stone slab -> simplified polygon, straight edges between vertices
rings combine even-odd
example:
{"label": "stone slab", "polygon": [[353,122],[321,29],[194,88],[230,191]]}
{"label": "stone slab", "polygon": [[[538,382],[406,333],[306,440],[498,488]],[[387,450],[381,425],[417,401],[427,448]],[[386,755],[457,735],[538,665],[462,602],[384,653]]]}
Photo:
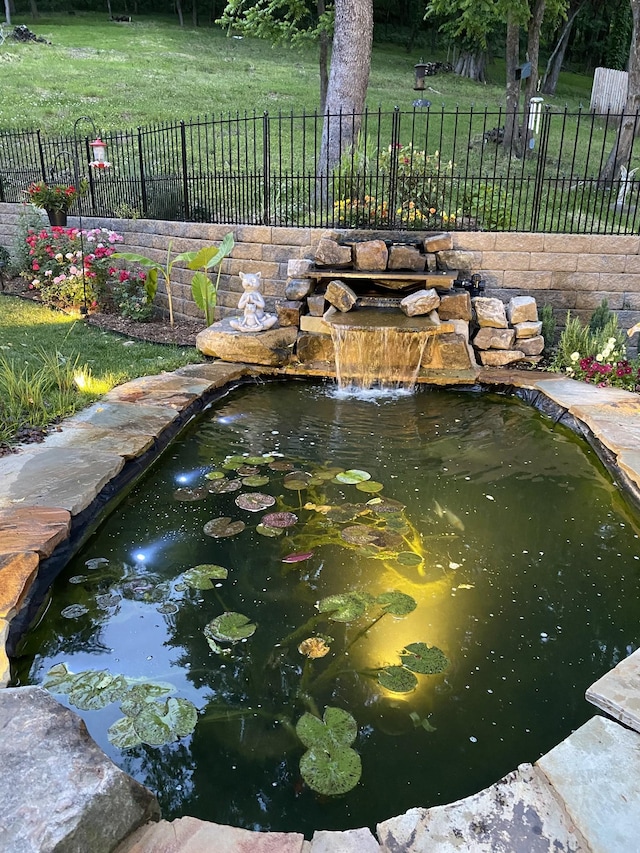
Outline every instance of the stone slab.
{"label": "stone slab", "polygon": [[94,427],[119,430],[157,437],[177,418],[179,412],[167,405],[159,406],[153,406],[123,402],[104,402],[100,401],[75,415],[69,421],[70,425],[79,424],[90,424]]}
{"label": "stone slab", "polygon": [[310,853],[380,853],[381,849],[377,841],[368,828],[360,828],[344,831],[332,831],[322,830],[314,832],[310,847]]}
{"label": "stone slab", "polygon": [[626,450],[620,451],[617,457],[617,463],[620,468],[630,479],[634,483],[640,487],[640,449],[636,450]]}
{"label": "stone slab", "polygon": [[614,718],[640,733],[640,648],[622,661],[612,670],[608,672],[587,689],[586,694],[587,700]]}
{"label": "stone slab", "polygon": [[207,384],[206,391],[211,391],[222,387],[231,382],[236,382],[251,372],[247,365],[220,361],[208,362],[197,364],[188,365],[178,369],[174,375],[179,376],[193,377],[206,380]]}
{"label": "stone slab", "polygon": [[162,406],[166,405],[181,410],[185,408],[203,393],[207,388],[207,382],[196,377],[181,376],[177,377],[170,373],[154,376],[141,377],[114,388],[101,398],[106,402],[123,402]]}
{"label": "stone slab", "polygon": [[500,366],[505,366],[522,360],[526,357],[523,352],[519,350],[483,350],[479,352],[480,361],[482,365],[495,367]]}
{"label": "stone slab", "polygon": [[524,764],[492,786],[472,796],[447,805],[437,806],[430,809],[414,808],[401,816],[390,819],[378,825],[377,834],[384,853],[495,853],[499,851],[510,853],[592,853],[567,819],[561,806],[542,774],[530,765]]}
{"label": "stone slab", "polygon": [[623,389],[611,388],[600,388],[594,385],[563,377],[545,378],[537,379],[535,383],[535,388],[543,393],[556,403],[572,412],[574,406],[584,406],[592,402],[599,405],[614,403],[637,402],[637,396]]}
{"label": "stone slab", "polygon": [[159,807],[153,794],[118,768],[111,762],[90,737],[84,724],[78,716],[62,706],[40,686],[0,689],[0,850],[16,853],[111,853],[119,843],[140,826],[159,817]]}
{"label": "stone slab", "polygon": [[304,836],[298,833],[256,832],[234,827],[205,822],[192,817],[184,817],[171,822],[164,821],[141,828],[115,850],[114,853],[303,853]]}
{"label": "stone slab", "polygon": [[6,653],[6,646],[9,630],[9,623],[7,620],[0,618],[0,690],[6,688],[10,682],[10,665],[8,657]]}
{"label": "stone slab", "polygon": [[78,448],[67,448],[59,447],[33,450],[0,459],[0,480],[4,484],[0,496],[0,510],[19,505],[67,509],[72,515],[77,515],[89,505],[107,483],[118,474],[124,465],[124,460],[120,456]]}
{"label": "stone slab", "polygon": [[63,428],[50,433],[39,446],[43,448],[59,447],[92,449],[99,453],[110,453],[128,459],[135,459],[151,448],[155,440],[154,435],[130,432],[117,428],[112,429],[95,427],[91,424],[70,419]]}
{"label": "stone slab", "polygon": [[26,551],[32,551],[43,557],[49,557],[57,545],[69,536],[71,517],[69,511],[62,508],[25,506],[21,504],[0,510],[0,555]]}
{"label": "stone slab", "polygon": [[538,760],[536,765],[545,775],[563,802],[565,810],[577,829],[588,841],[590,853],[629,853],[640,848],[640,735],[611,720],[596,715],[564,741]]}
{"label": "stone slab", "polygon": [[0,556],[0,618],[10,621],[20,609],[23,600],[37,574],[39,563],[38,555],[32,551],[13,554],[5,554]]}
{"label": "stone slab", "polygon": [[325,321],[322,317],[307,315],[302,315],[300,319],[300,331],[315,334],[331,335],[331,325]]}
{"label": "stone slab", "polygon": [[273,328],[265,331],[245,333],[234,330],[229,324],[229,318],[213,324],[196,335],[196,347],[207,356],[215,356],[225,361],[274,366],[281,366],[287,364],[291,356],[291,351],[298,331],[295,327]]}

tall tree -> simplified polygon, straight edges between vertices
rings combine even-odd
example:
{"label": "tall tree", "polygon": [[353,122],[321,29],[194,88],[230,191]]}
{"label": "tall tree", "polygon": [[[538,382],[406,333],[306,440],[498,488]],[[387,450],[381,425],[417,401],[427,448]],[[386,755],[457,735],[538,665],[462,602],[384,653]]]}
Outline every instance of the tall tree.
{"label": "tall tree", "polygon": [[5,21],[7,25],[11,26],[11,11],[10,0],[4,0],[5,17]]}
{"label": "tall tree", "polygon": [[628,84],[627,97],[624,112],[622,116],[615,144],[599,176],[599,182],[603,184],[609,184],[614,180],[625,175],[629,170],[633,147],[634,139],[640,128],[639,112],[640,108],[640,0],[630,0],[633,23],[632,37],[628,63]]}
{"label": "tall tree", "polygon": [[360,127],[360,118],[364,110],[370,70],[373,35],[373,11],[372,0],[335,0],[335,21],[330,70],[326,102],[321,151],[318,169],[319,175],[328,175],[339,162],[342,153],[355,144]]}
{"label": "tall tree", "polygon": [[563,63],[574,23],[579,13],[586,4],[587,0],[570,0],[569,7],[555,46],[547,62],[540,89],[542,93],[551,95],[555,93],[560,71]]}

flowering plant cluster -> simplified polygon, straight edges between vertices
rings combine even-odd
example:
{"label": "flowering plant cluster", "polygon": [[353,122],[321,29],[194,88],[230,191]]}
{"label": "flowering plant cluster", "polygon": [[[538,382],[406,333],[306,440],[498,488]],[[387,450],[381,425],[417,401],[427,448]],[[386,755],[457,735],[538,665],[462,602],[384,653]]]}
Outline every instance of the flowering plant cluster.
{"label": "flowering plant cluster", "polygon": [[147,289],[147,274],[142,270],[133,271],[111,267],[110,274],[114,277],[111,287],[112,298],[116,310],[125,318],[137,321],[145,322],[151,319],[154,308]]}
{"label": "flowering plant cluster", "polygon": [[388,223],[388,209],[386,201],[379,203],[374,196],[365,195],[362,199],[358,198],[346,198],[334,202],[334,217],[337,222],[348,227],[360,227],[370,225],[382,226]]}
{"label": "flowering plant cluster", "polygon": [[22,271],[22,276],[29,280],[29,287],[39,291],[43,302],[52,306],[62,308],[77,308],[84,305],[88,308],[107,310],[114,304],[114,286],[121,284],[120,273],[130,275],[129,271],[116,267],[111,257],[117,251],[117,244],[123,242],[123,237],[114,231],[102,227],[86,230],[54,226],[37,230],[30,229],[26,241],[29,248],[29,268]]}
{"label": "flowering plant cluster", "polygon": [[87,192],[87,180],[82,180],[78,186],[61,184],[48,184],[42,180],[30,184],[26,192],[30,202],[35,206],[46,210],[67,212],[75,201]]}
{"label": "flowering plant cluster", "polygon": [[578,351],[574,351],[570,356],[571,363],[565,368],[565,372],[573,378],[596,384],[602,387],[611,385],[629,390],[635,390],[640,383],[640,365],[636,361],[630,361],[623,357],[619,341],[611,335],[603,347],[596,355],[582,356]]}

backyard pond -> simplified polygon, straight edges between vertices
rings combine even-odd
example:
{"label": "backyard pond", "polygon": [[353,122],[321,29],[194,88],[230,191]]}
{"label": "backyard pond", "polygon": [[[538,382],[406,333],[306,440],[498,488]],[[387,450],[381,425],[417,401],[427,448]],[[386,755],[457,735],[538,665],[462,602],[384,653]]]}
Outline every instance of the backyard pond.
{"label": "backyard pond", "polygon": [[515,398],[464,391],[423,389],[411,394],[351,399],[325,384],[273,383],[238,388],[219,401],[183,432],[58,577],[35,625],[22,641],[13,664],[14,685],[43,684],[82,716],[95,740],[117,764],[157,793],[165,819],[186,815],[252,829],[305,832],[368,826],[415,807],[449,802],[476,792],[525,762],[533,762],[593,715],[584,689],[640,646],[640,520],[585,442]]}

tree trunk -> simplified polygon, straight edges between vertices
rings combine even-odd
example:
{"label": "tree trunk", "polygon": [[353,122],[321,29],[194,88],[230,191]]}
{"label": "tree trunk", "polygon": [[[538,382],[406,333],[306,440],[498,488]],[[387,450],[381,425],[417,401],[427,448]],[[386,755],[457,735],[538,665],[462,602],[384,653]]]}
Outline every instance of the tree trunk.
{"label": "tree trunk", "polygon": [[[323,29],[320,34],[319,43],[319,66],[320,88],[320,113],[325,114],[328,83],[329,53],[329,36]],[[325,13],[326,9],[324,0],[317,0],[317,11],[319,21]]]}
{"label": "tree trunk", "polygon": [[585,0],[573,1],[569,7],[568,16],[556,45],[551,55],[548,60],[545,72],[543,76],[540,91],[545,94],[553,95],[555,93],[560,72],[575,19],[585,3]]}
{"label": "tree trunk", "polygon": [[194,28],[198,28],[198,17],[197,0],[192,0],[192,24]]}
{"label": "tree trunk", "polygon": [[111,5],[110,0],[107,0],[107,7],[110,20],[111,19],[113,18]]}
{"label": "tree trunk", "polygon": [[11,26],[11,13],[9,0],[4,0],[5,17],[5,21],[7,25]]}
{"label": "tree trunk", "polygon": [[546,0],[535,0],[531,13],[528,29],[527,59],[531,64],[531,73],[526,82],[523,124],[523,141],[525,156],[530,156],[529,140],[532,134],[528,126],[530,99],[536,96],[539,76],[538,69],[540,38],[541,28],[545,10]]}
{"label": "tree trunk", "polygon": [[184,25],[184,21],[181,0],[176,0],[175,5],[177,13],[179,20],[179,26],[182,28]]}
{"label": "tree trunk", "polygon": [[482,51],[473,52],[467,51],[463,51],[457,61],[454,70],[456,74],[478,82],[486,82],[486,54]]}
{"label": "tree trunk", "polygon": [[633,20],[633,30],[628,65],[628,93],[624,113],[622,117],[615,144],[599,176],[599,184],[607,185],[621,175],[621,166],[629,170],[632,153],[634,138],[638,131],[640,124],[640,119],[638,113],[640,109],[640,0],[630,0]]}
{"label": "tree trunk", "polygon": [[510,11],[507,20],[506,45],[505,49],[506,67],[506,104],[505,127],[503,142],[504,148],[517,154],[519,150],[519,132],[518,121],[520,90],[520,81],[516,79],[516,72],[519,62],[519,25]]}
{"label": "tree trunk", "polygon": [[355,144],[359,130],[365,103],[370,69],[373,29],[373,17],[372,0],[335,0],[335,24],[320,157],[318,165],[318,175],[328,176],[340,160],[341,154]]}
{"label": "tree trunk", "polygon": [[38,19],[39,17],[39,13],[37,4],[36,0],[30,0],[30,7],[31,15],[32,19]]}

